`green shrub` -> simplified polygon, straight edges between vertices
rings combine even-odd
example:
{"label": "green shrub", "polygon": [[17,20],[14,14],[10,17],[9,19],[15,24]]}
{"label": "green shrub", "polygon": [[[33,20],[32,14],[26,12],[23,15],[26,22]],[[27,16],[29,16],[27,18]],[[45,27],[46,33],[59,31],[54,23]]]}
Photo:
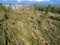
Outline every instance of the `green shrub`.
{"label": "green shrub", "polygon": [[45,10],[44,18],[46,18],[50,15],[49,14],[51,8],[51,5],[48,5]]}

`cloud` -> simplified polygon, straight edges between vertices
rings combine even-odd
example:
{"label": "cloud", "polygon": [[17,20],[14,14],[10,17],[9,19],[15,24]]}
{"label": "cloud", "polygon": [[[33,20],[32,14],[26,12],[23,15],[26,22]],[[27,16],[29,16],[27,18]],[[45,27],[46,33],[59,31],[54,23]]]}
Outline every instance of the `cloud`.
{"label": "cloud", "polygon": [[51,1],[49,0],[27,0],[30,1],[36,1],[40,2],[47,1]]}
{"label": "cloud", "polygon": [[[28,0],[27,1],[33,1],[42,2],[51,1],[49,0]],[[26,1],[27,0],[23,0],[17,0],[17,2]]]}
{"label": "cloud", "polygon": [[17,0],[17,2],[21,2],[21,0]]}

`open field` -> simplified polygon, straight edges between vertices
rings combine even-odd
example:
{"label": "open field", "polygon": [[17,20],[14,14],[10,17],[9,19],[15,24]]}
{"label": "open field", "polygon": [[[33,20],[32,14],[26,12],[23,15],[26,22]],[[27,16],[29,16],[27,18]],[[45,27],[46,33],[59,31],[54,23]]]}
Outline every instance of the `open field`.
{"label": "open field", "polygon": [[0,45],[60,45],[60,14],[56,13],[49,12],[48,17],[47,15],[47,19],[45,16],[43,11],[34,10],[34,9],[31,5],[30,7],[26,6],[27,7],[22,7],[21,9],[21,7],[18,9],[13,9],[9,8],[8,12],[6,8],[5,10],[0,8]]}

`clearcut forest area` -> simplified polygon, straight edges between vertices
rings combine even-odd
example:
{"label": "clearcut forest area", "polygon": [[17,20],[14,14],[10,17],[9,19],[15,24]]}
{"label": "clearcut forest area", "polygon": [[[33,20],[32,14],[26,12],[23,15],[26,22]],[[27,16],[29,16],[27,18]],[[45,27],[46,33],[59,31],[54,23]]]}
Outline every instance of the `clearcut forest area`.
{"label": "clearcut forest area", "polygon": [[60,7],[58,6],[53,6],[49,5],[47,6],[33,5],[25,5],[19,6],[17,7],[13,5],[8,5],[10,6],[0,4],[0,45],[60,45]]}

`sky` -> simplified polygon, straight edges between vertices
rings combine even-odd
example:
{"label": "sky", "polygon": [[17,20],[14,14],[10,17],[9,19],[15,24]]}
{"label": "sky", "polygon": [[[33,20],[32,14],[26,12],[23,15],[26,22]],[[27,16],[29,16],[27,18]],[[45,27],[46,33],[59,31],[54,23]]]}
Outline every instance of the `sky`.
{"label": "sky", "polygon": [[[28,0],[27,1],[37,1],[39,2],[44,1],[51,1],[49,0]],[[22,0],[16,0],[20,2],[21,2]],[[26,1],[26,0],[23,0],[24,1]]]}
{"label": "sky", "polygon": [[28,3],[36,1],[34,2],[41,2],[39,3],[44,2],[55,4],[59,4],[60,6],[60,0],[0,0],[0,3],[11,3],[9,4],[13,3],[17,3],[25,1],[25,2],[30,1]]}
{"label": "sky", "polygon": [[[25,0],[0,0],[0,2],[3,1],[3,2],[10,1],[16,1],[18,2],[27,1]],[[49,0],[27,0],[28,1],[39,1],[37,2],[46,1],[51,1]]]}
{"label": "sky", "polygon": [[3,1],[19,1],[17,2],[26,1],[39,1],[37,2],[45,1],[60,1],[60,0],[0,0],[0,2]]}

